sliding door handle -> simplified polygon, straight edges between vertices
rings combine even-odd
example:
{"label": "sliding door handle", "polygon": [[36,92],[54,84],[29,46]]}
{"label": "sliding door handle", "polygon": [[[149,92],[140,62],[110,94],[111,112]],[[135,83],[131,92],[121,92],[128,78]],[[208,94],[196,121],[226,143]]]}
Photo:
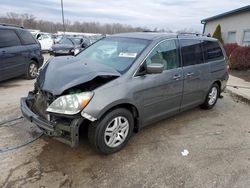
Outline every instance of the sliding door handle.
{"label": "sliding door handle", "polygon": [[189,74],[188,72],[186,76],[189,77],[191,77],[195,74],[193,72],[189,72]]}
{"label": "sliding door handle", "polygon": [[173,78],[175,80],[179,80],[181,77],[181,75],[174,75]]}

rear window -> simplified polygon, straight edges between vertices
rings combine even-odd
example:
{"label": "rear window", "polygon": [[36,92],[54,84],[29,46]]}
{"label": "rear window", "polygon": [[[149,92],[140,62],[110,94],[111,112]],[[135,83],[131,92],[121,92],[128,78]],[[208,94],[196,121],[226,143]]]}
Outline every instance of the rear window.
{"label": "rear window", "polygon": [[64,38],[60,40],[59,43],[59,44],[63,44],[72,45],[74,44],[71,39],[67,38]]}
{"label": "rear window", "polygon": [[37,43],[33,36],[32,36],[30,32],[24,30],[20,30],[19,32],[20,38],[21,38],[24,45],[28,45],[35,44]]}
{"label": "rear window", "polygon": [[0,48],[6,47],[17,46],[21,45],[20,41],[14,30],[5,29],[1,29],[0,32]]}
{"label": "rear window", "polygon": [[219,44],[217,43],[219,42],[209,41],[203,41],[202,44],[204,52],[204,57],[206,62],[211,61],[221,60],[224,59],[224,56],[221,48]]}
{"label": "rear window", "polygon": [[203,63],[203,56],[201,48],[201,42],[199,40],[189,39],[180,39],[180,44],[181,48],[182,58],[183,66],[188,66],[192,65],[199,64]]}

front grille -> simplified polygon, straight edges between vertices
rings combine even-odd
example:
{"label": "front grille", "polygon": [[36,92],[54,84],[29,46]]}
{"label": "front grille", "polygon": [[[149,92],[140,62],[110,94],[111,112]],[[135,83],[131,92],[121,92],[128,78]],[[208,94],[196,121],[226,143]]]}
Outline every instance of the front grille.
{"label": "front grille", "polygon": [[50,93],[42,91],[39,91],[35,96],[34,102],[32,106],[32,111],[36,114],[42,117],[43,118],[48,120],[48,112],[47,114],[46,110],[49,104],[51,104],[52,100],[52,95]]}

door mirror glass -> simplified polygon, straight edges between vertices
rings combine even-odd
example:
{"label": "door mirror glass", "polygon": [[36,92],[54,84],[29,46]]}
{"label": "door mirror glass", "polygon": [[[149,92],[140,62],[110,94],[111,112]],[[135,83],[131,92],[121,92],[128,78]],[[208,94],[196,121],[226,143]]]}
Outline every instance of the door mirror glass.
{"label": "door mirror glass", "polygon": [[152,63],[146,66],[146,72],[149,74],[158,74],[163,72],[164,68],[163,64],[157,63]]}

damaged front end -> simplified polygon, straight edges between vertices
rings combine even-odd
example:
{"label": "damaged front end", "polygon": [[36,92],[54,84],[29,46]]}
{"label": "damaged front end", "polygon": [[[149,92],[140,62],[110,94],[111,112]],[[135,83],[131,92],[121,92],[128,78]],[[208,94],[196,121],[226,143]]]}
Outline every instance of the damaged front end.
{"label": "damaged front end", "polygon": [[39,94],[39,97],[37,96],[32,92],[30,92],[27,98],[21,98],[21,108],[23,116],[33,123],[34,123],[47,135],[53,137],[58,140],[71,146],[72,147],[77,147],[79,143],[79,128],[82,123],[83,123],[84,119],[80,117],[65,117],[55,116],[51,115],[46,112],[46,108],[44,108],[45,104],[43,104],[45,100],[41,101],[42,105],[44,105],[43,107],[37,107],[39,98],[44,98],[43,94]]}
{"label": "damaged front end", "polygon": [[73,147],[77,147],[79,143],[79,127],[81,126],[97,119],[86,113],[81,113],[85,106],[89,105],[90,101],[94,99],[94,90],[103,85],[120,76],[120,74],[114,70],[102,65],[94,64],[88,64],[77,61],[68,62],[55,60],[46,64],[40,72],[36,82],[34,90],[30,92],[26,98],[21,98],[21,111],[26,118],[37,125],[45,134],[54,138]]}

